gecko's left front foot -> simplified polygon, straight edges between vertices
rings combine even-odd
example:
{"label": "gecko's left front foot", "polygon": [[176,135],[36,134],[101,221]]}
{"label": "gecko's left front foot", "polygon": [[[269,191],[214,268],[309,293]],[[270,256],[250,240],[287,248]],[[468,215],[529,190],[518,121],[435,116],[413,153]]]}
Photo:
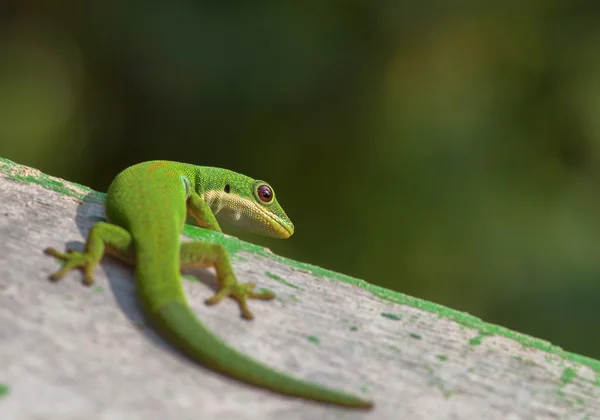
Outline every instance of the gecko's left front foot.
{"label": "gecko's left front foot", "polygon": [[213,305],[221,301],[224,297],[228,296],[234,299],[238,302],[243,318],[250,320],[254,318],[253,314],[249,309],[247,303],[247,299],[252,299],[271,300],[275,298],[275,294],[271,292],[257,292],[253,290],[256,286],[255,283],[241,283],[234,279],[232,280],[219,282],[219,289],[215,295],[211,298],[206,300],[206,304]]}

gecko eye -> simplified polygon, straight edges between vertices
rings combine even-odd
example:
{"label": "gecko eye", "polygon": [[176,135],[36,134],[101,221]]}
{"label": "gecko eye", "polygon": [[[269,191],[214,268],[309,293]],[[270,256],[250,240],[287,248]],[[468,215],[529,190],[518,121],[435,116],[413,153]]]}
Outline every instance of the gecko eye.
{"label": "gecko eye", "polygon": [[273,196],[273,193],[270,187],[266,185],[260,185],[257,190],[258,196],[262,202],[268,203],[272,200]]}
{"label": "gecko eye", "polygon": [[230,193],[230,185],[228,184],[226,184],[224,188],[224,192],[226,193]]}

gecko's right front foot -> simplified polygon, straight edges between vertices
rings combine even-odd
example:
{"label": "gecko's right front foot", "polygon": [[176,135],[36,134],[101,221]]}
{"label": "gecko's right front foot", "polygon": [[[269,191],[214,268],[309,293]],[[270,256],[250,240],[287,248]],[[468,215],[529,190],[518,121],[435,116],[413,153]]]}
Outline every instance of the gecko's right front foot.
{"label": "gecko's right front foot", "polygon": [[247,299],[252,299],[271,300],[275,298],[275,294],[271,292],[267,292],[263,291],[259,292],[255,291],[255,284],[251,282],[245,283],[238,282],[234,277],[229,277],[228,279],[219,283],[219,288],[216,294],[211,298],[207,299],[205,303],[209,305],[213,305],[221,301],[224,297],[229,296],[238,302],[243,318],[250,320],[252,320],[254,317],[247,304]]}
{"label": "gecko's right front foot", "polygon": [[75,250],[69,249],[67,253],[63,253],[53,248],[47,248],[44,252],[49,255],[53,256],[65,262],[62,268],[49,276],[50,280],[55,282],[59,280],[69,271],[73,269],[78,268],[82,270],[84,274],[84,283],[87,285],[91,285],[95,282],[92,273],[94,264],[92,262],[90,256]]}

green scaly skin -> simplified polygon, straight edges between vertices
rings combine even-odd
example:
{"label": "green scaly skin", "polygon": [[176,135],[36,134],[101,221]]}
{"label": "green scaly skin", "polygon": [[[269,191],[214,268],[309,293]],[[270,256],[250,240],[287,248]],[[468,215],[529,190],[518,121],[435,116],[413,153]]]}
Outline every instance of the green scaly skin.
{"label": "green scaly skin", "polygon": [[238,302],[244,319],[254,318],[246,303],[249,298],[268,300],[275,298],[273,294],[254,291],[254,283],[238,283],[225,249],[220,245],[197,242],[180,243],[179,236],[186,221],[221,232],[221,225],[230,225],[264,235],[279,238],[288,238],[294,233],[294,226],[276,200],[273,190],[268,184],[225,169],[198,166],[168,161],[149,161],[132,166],[119,173],[109,187],[105,205],[108,222],[98,222],[91,230],[83,253],[71,250],[66,255],[52,248],[45,252],[65,261],[63,268],[50,276],[51,280],[58,280],[71,269],[81,268],[87,286],[93,283],[93,270],[106,252],[136,267],[135,275],[143,309],[153,325],[164,338],[192,359],[209,368],[242,381],[283,394],[354,408],[372,408],[372,403],[352,395],[329,389],[285,375],[249,358],[230,347],[202,324],[188,306],[181,283],[180,269],[215,266],[218,279],[218,291],[206,304],[216,304],[228,295]]}

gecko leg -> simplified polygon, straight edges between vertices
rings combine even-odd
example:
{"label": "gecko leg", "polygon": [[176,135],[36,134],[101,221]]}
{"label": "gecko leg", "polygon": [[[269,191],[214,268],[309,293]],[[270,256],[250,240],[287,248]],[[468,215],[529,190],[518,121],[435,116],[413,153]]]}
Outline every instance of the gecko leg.
{"label": "gecko leg", "polygon": [[186,207],[187,209],[187,222],[197,226],[217,231],[222,232],[221,228],[214,214],[208,205],[197,193],[193,192],[188,199]]}
{"label": "gecko leg", "polygon": [[53,248],[46,248],[45,253],[55,257],[65,262],[62,268],[50,276],[50,280],[57,281],[63,277],[67,272],[73,269],[78,268],[82,270],[84,274],[84,284],[88,286],[94,284],[93,271],[104,255],[105,251],[125,262],[130,263],[134,263],[134,255],[133,240],[131,234],[126,230],[116,225],[104,222],[99,222],[93,226],[88,236],[84,253],[70,249],[67,253],[63,253]]}
{"label": "gecko leg", "polygon": [[253,314],[249,309],[247,303],[248,299],[272,300],[275,296],[272,292],[254,292],[255,284],[251,282],[247,283],[242,283],[238,281],[235,275],[226,251],[224,247],[220,245],[201,242],[187,242],[181,244],[180,259],[180,265],[182,269],[189,268],[215,266],[217,273],[218,285],[218,289],[215,295],[205,302],[209,305],[213,305],[219,302],[224,298],[228,296],[237,301],[243,317],[247,319],[253,319]]}

